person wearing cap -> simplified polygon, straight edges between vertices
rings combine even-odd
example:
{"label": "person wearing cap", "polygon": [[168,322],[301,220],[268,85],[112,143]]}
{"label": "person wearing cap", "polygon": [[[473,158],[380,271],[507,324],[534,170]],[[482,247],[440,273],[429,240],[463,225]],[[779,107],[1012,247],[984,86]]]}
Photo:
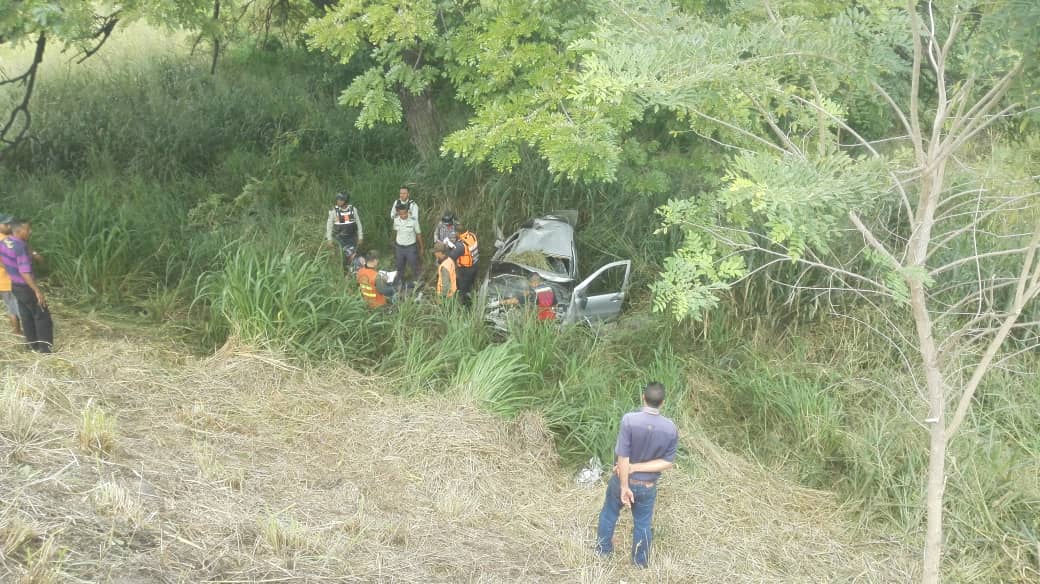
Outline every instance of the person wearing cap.
{"label": "person wearing cap", "polygon": [[396,219],[398,215],[398,206],[403,204],[406,208],[409,216],[417,221],[419,220],[419,208],[415,201],[410,199],[410,188],[402,185],[399,189],[399,199],[392,204],[390,217],[392,221]]}
{"label": "person wearing cap", "polygon": [[441,242],[448,244],[451,234],[456,231],[455,223],[456,219],[455,215],[449,211],[444,214],[435,229],[433,240],[433,243]]}
{"label": "person wearing cap", "polygon": [[[0,265],[0,298],[2,301],[12,328],[12,332],[17,336],[23,336],[19,322],[19,309],[17,301],[12,291],[12,282],[5,269]],[[12,216],[0,214],[0,245],[3,245],[3,241],[11,236],[11,228]]]}
{"label": "person wearing cap", "polygon": [[439,299],[453,298],[457,291],[457,286],[456,267],[455,263],[447,254],[447,247],[443,242],[439,242],[434,245],[433,252],[438,265],[437,272],[437,283],[436,294]]}
{"label": "person wearing cap", "polygon": [[397,214],[392,225],[395,232],[395,267],[397,274],[395,281],[399,287],[406,287],[406,268],[411,267],[411,277],[413,281],[418,281],[420,276],[420,256],[425,253],[424,244],[421,235],[421,230],[418,220],[409,214],[409,204],[399,202],[396,206]]}
{"label": "person wearing cap", "polygon": [[341,250],[344,273],[349,273],[353,270],[356,251],[363,242],[363,229],[359,215],[355,207],[349,203],[349,195],[345,192],[336,194],[334,207],[328,213],[326,229],[326,240],[329,245],[338,244]]}
{"label": "person wearing cap", "polygon": [[376,250],[370,250],[364,255],[365,265],[357,272],[357,279],[362,297],[370,308],[376,309],[386,305],[388,300],[392,300],[395,290],[386,280],[386,276],[378,271],[379,258]]}
{"label": "person wearing cap", "polygon": [[33,254],[28,245],[32,231],[30,222],[14,218],[10,222],[11,236],[0,241],[0,260],[12,283],[12,291],[18,303],[22,332],[29,349],[42,353],[51,353],[53,345],[53,324],[45,296],[37,284],[33,270]]}
{"label": "person wearing cap", "polygon": [[458,261],[465,251],[465,247],[459,240],[459,236],[457,231],[451,230],[444,241],[446,255],[456,262],[456,266],[458,267]]}

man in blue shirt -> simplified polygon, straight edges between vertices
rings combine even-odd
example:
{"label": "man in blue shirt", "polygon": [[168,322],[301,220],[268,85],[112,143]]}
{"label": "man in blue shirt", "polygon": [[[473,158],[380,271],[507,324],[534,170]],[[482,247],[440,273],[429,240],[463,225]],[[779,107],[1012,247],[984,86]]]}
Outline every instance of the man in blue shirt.
{"label": "man in blue shirt", "polygon": [[599,517],[596,548],[598,553],[605,556],[613,552],[613,535],[622,507],[630,508],[633,515],[632,561],[637,567],[647,568],[652,537],[651,523],[656,495],[656,484],[661,472],[672,467],[678,444],[678,430],[671,420],[660,415],[660,408],[664,401],[665,389],[661,383],[655,381],[648,384],[642,394],[643,409],[623,415],[615,449],[617,470],[611,475],[604,504]]}

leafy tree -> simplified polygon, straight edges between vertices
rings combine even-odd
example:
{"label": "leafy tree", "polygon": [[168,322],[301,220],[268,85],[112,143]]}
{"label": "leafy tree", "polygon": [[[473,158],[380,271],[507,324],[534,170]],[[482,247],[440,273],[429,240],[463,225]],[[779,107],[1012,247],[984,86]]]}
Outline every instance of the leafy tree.
{"label": "leafy tree", "polygon": [[0,87],[7,85],[19,85],[23,88],[21,99],[17,100],[0,127],[0,157],[9,148],[24,138],[31,122],[30,102],[38,77],[40,64],[43,60],[48,44],[57,41],[75,49],[80,60],[88,58],[104,44],[121,18],[134,9],[134,2],[123,8],[100,12],[89,2],[61,2],[38,0],[26,0],[21,2],[5,3],[0,7],[0,46],[33,43],[35,47],[32,60],[25,70],[16,75],[9,76],[6,71],[0,71]]}
{"label": "leafy tree", "polygon": [[[435,157],[440,149],[443,124],[434,107],[435,93],[473,108],[475,121],[468,132],[455,133],[450,140],[454,152],[473,160],[491,160],[498,169],[510,168],[519,161],[518,139],[541,146],[543,154],[552,161],[578,156],[582,160],[557,164],[565,173],[569,167],[590,166],[602,153],[583,152],[579,135],[547,135],[545,120],[587,114],[577,110],[569,112],[562,107],[566,85],[561,83],[576,59],[565,47],[588,22],[588,9],[584,2],[553,0],[533,4],[523,0],[490,2],[435,0],[343,0],[308,27],[311,47],[329,52],[345,62],[363,53],[370,57],[373,64],[342,92],[341,103],[362,108],[356,125],[363,128],[406,121],[413,144],[424,159]],[[494,130],[479,124],[482,118],[498,121]]]}
{"label": "leafy tree", "polygon": [[33,58],[26,69],[14,75],[0,69],[0,86],[17,86],[21,88],[21,96],[6,114],[0,127],[0,155],[26,137],[31,124],[31,100],[45,55],[54,44],[62,45],[62,53],[72,49],[74,61],[81,62],[98,52],[117,29],[138,19],[146,19],[159,26],[197,31],[196,46],[206,39],[212,47],[211,73],[215,71],[223,46],[247,33],[260,36],[265,43],[273,26],[293,33],[316,10],[317,2],[297,0],[125,0],[117,4],[76,0],[6,0],[0,4],[0,46],[17,46],[28,43],[34,44]]}
{"label": "leafy tree", "polygon": [[444,58],[448,35],[461,20],[465,3],[430,0],[412,0],[404,2],[393,2],[376,0],[345,0],[328,9],[322,18],[314,19],[307,28],[310,46],[331,53],[345,63],[363,51],[369,52],[375,64],[353,80],[340,97],[341,104],[362,108],[356,124],[360,128],[369,128],[378,123],[397,123],[405,118],[412,143],[423,158],[427,159],[436,155],[440,137],[440,123],[433,104],[432,85],[443,74]]}
{"label": "leafy tree", "polygon": [[[926,411],[919,421],[930,430],[923,582],[939,581],[946,447],[964,421],[980,381],[998,362],[1040,346],[1040,324],[1022,316],[1040,293],[1040,193],[1027,161],[1035,161],[1038,143],[1016,134],[1036,108],[1035,66],[1040,29],[1040,6],[1028,2],[906,3],[878,0],[855,3],[747,2],[722,17],[691,14],[662,1],[609,0],[593,34],[581,42],[581,74],[572,97],[584,103],[637,107],[629,117],[664,108],[687,120],[692,130],[733,153],[722,189],[673,201],[661,210],[664,227],[683,230],[684,246],[666,262],[661,280],[655,286],[655,307],[681,318],[695,317],[715,305],[717,292],[781,263],[799,267],[786,282],[793,289],[832,299],[851,294],[890,325],[886,335],[909,360]],[[806,276],[821,273],[823,282],[807,286]],[[903,313],[914,323],[910,332],[898,320]],[[615,145],[626,129],[619,124]]]}

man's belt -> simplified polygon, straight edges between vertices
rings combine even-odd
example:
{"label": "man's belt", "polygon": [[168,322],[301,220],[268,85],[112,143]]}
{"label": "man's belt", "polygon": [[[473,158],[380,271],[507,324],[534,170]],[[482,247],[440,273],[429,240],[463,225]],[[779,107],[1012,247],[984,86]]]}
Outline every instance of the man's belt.
{"label": "man's belt", "polygon": [[395,242],[396,247],[403,248],[407,248],[414,247],[418,244],[416,243],[410,244],[404,245],[406,244],[400,244]]}
{"label": "man's belt", "polygon": [[628,483],[646,487],[655,487],[655,481],[647,481],[635,479],[630,478]]}

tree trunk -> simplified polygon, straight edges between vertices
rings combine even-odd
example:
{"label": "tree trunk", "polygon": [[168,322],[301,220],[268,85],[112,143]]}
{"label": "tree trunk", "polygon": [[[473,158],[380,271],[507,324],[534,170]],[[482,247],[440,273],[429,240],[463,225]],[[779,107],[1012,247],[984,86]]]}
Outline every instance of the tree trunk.
{"label": "tree trunk", "polygon": [[398,93],[402,104],[403,113],[411,142],[417,150],[422,161],[432,160],[438,156],[440,144],[440,131],[435,109],[428,89],[417,95],[413,94],[406,89],[401,88]]}
{"label": "tree trunk", "polygon": [[[215,32],[213,38],[212,61],[211,59],[210,75],[215,75],[216,70],[221,48],[221,40],[218,32]],[[220,26],[220,11],[221,7],[220,0],[214,0],[213,21],[215,30],[219,32]]]}
{"label": "tree trunk", "polygon": [[944,409],[945,403],[944,384],[933,334],[931,319],[927,309],[926,295],[923,283],[911,283],[911,305],[920,344],[920,351],[927,387],[929,436],[930,440],[926,486],[926,499],[927,521],[924,550],[922,582],[926,584],[939,584],[942,549],[943,500],[945,484],[945,457],[946,441]]}
{"label": "tree trunk", "polygon": [[[916,328],[927,390],[929,435],[929,457],[925,496],[927,513],[922,580],[924,584],[939,584],[942,546],[946,435],[944,414],[946,394],[924,281],[919,278],[908,278],[911,308]],[[937,152],[934,143],[929,149],[925,165],[925,173],[920,179],[919,205],[913,233],[908,244],[908,265],[924,268],[935,222],[935,214],[944,185],[946,158]]]}

